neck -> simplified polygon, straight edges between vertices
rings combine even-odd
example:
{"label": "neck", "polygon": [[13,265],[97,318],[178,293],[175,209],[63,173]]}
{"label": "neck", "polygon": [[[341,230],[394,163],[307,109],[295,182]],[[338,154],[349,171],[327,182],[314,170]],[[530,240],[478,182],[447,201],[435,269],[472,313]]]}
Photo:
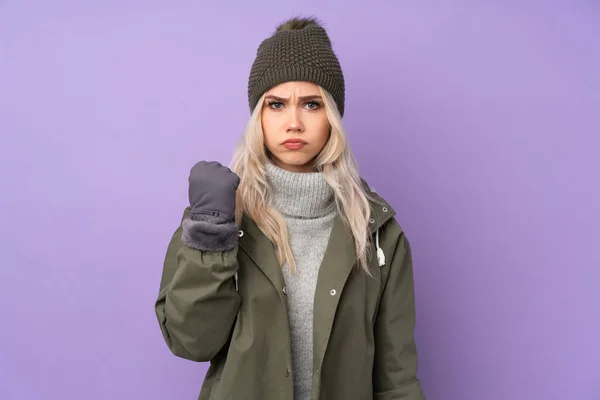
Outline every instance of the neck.
{"label": "neck", "polygon": [[272,196],[272,205],[285,216],[300,218],[317,218],[328,214],[334,210],[335,206],[333,190],[326,180],[323,172],[294,172],[286,170],[277,166],[268,160],[265,166],[267,177],[271,186]]}

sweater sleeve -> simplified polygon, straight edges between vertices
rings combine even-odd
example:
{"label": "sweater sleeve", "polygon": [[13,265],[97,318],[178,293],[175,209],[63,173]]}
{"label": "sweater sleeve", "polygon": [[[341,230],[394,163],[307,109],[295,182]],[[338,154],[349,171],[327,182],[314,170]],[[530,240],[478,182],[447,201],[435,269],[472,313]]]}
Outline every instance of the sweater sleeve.
{"label": "sweater sleeve", "polygon": [[163,336],[170,350],[177,356],[195,361],[210,361],[223,347],[228,340],[240,306],[240,297],[235,287],[235,275],[238,269],[237,252],[237,228],[234,223],[221,224],[217,221],[195,219],[189,215],[189,208],[185,210],[181,225],[174,233],[168,246],[164,262],[159,294],[155,304],[155,310]]}
{"label": "sweater sleeve", "polygon": [[415,308],[412,261],[410,245],[403,232],[395,249],[389,268],[389,275],[385,284],[375,324],[375,364],[373,373],[374,395],[374,400],[425,400],[417,375],[417,351],[414,339],[415,317]]}

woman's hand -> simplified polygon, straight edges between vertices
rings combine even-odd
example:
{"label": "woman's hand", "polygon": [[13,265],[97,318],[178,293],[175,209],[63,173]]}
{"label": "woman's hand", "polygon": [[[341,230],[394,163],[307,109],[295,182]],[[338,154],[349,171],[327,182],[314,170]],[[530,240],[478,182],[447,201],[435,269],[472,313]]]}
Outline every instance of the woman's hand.
{"label": "woman's hand", "polygon": [[200,161],[192,167],[189,178],[189,198],[192,216],[201,214],[214,216],[224,220],[223,222],[231,222],[234,218],[236,199],[236,191],[239,185],[240,179],[237,175],[228,168],[215,161],[208,162],[204,161]]}

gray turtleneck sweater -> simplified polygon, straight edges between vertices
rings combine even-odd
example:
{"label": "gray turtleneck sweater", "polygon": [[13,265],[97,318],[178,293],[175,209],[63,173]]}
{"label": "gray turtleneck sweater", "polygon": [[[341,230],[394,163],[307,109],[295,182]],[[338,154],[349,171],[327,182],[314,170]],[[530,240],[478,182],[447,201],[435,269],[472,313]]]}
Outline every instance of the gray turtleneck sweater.
{"label": "gray turtleneck sweater", "polygon": [[272,204],[286,220],[289,232],[290,244],[297,268],[296,273],[292,274],[288,264],[284,265],[283,271],[288,299],[288,309],[291,337],[292,365],[295,393],[294,400],[309,400],[311,390],[313,366],[313,320],[314,298],[319,268],[328,242],[336,212],[333,190],[326,181],[324,175],[318,172],[304,173],[289,172],[268,162],[266,166],[267,177],[272,188]]}

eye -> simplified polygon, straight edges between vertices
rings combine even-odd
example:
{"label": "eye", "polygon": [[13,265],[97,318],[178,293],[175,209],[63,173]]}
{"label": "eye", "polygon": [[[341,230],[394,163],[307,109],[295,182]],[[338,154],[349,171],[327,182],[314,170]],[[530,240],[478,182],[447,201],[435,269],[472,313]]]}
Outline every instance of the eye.
{"label": "eye", "polygon": [[273,109],[281,109],[283,107],[283,103],[275,101],[269,101],[269,107]]}
{"label": "eye", "polygon": [[306,103],[306,107],[311,110],[315,110],[321,107],[321,103],[317,101],[311,101]]}

